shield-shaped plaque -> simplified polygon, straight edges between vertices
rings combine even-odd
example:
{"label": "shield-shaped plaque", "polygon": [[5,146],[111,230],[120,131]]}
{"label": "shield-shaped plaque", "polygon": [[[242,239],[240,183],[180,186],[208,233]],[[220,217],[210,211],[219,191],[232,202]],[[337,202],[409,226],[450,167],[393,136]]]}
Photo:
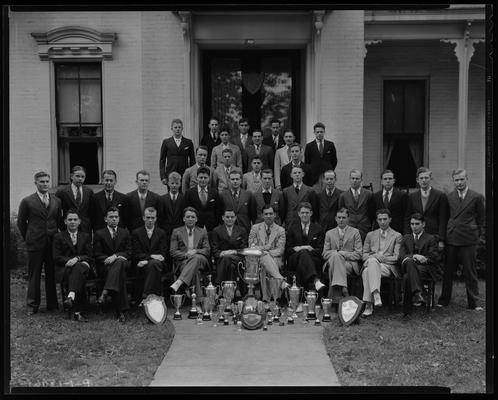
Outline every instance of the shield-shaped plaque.
{"label": "shield-shaped plaque", "polygon": [[167,308],[163,297],[158,296],[154,294],[150,294],[143,302],[143,307],[146,315],[148,319],[152,322],[156,324],[162,324],[166,320],[167,314]]}
{"label": "shield-shaped plaque", "polygon": [[340,320],[343,325],[349,325],[357,321],[359,317],[363,310],[365,303],[355,296],[349,296],[341,299],[339,303],[338,310],[338,315]]}
{"label": "shield-shaped plaque", "polygon": [[244,73],[242,77],[243,83],[245,88],[253,95],[259,90],[264,80],[264,73],[250,72],[248,73]]}

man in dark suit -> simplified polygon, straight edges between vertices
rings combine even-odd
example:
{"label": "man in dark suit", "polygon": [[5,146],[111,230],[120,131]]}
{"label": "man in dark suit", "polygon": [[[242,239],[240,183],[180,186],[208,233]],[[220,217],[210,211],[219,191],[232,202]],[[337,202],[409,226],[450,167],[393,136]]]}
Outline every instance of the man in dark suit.
{"label": "man in dark suit", "polygon": [[247,145],[246,146],[245,151],[242,155],[246,158],[245,163],[247,166],[248,171],[252,171],[252,159],[257,156],[261,159],[263,165],[262,168],[264,169],[269,168],[273,168],[274,162],[274,154],[270,146],[262,144],[262,134],[260,130],[255,130],[252,134],[252,143]]}
{"label": "man in dark suit", "polygon": [[323,261],[321,256],[324,242],[324,233],[320,224],[311,221],[312,211],[311,203],[305,202],[301,202],[298,208],[298,212],[299,220],[297,220],[287,229],[286,236],[286,248],[287,268],[291,271],[295,271],[297,283],[306,290],[315,289],[321,297],[325,297],[328,289],[320,280]]}
{"label": "man in dark suit", "polygon": [[219,122],[217,118],[211,117],[208,124],[209,132],[204,135],[201,140],[199,144],[206,146],[208,150],[208,155],[206,160],[206,164],[210,167],[211,154],[213,148],[221,143],[221,140],[219,136]]}
{"label": "man in dark suit", "polygon": [[[160,196],[156,193],[149,190],[148,189],[150,181],[150,175],[146,170],[141,170],[136,173],[137,190],[135,190],[126,194],[127,200],[127,217],[126,226],[130,232],[139,227],[144,226],[143,213],[146,207],[153,207],[158,211],[160,208]],[[159,214],[160,219],[163,217]]]}
{"label": "man in dark suit", "polygon": [[239,133],[237,133],[231,136],[230,141],[232,143],[239,147],[242,157],[242,165],[243,173],[247,172],[248,166],[247,162],[247,158],[244,154],[245,150],[248,145],[252,144],[252,139],[248,132],[250,128],[249,122],[247,118],[240,118],[238,125],[239,129]]}
{"label": "man in dark suit", "polygon": [[35,193],[23,198],[19,206],[17,221],[18,228],[26,244],[28,255],[28,281],[27,300],[28,316],[37,313],[40,305],[40,286],[42,267],[45,271],[45,285],[47,305],[47,311],[58,309],[57,297],[55,281],[52,248],[52,237],[57,233],[61,218],[61,200],[48,192],[50,185],[50,175],[42,171],[33,175],[37,191]]}
{"label": "man in dark suit", "polygon": [[315,140],[306,144],[304,157],[305,162],[310,165],[312,172],[312,185],[316,185],[320,192],[322,188],[321,186],[324,172],[328,170],[335,170],[337,163],[337,155],[335,146],[333,142],[324,139],[325,129],[325,125],[319,121],[313,127],[316,140]]}
{"label": "man in dark suit", "polygon": [[403,311],[405,316],[412,312],[412,307],[413,303],[420,304],[424,301],[422,294],[422,280],[432,280],[436,281],[441,279],[442,273],[438,260],[438,251],[436,238],[432,235],[424,231],[425,223],[423,215],[419,213],[414,213],[410,219],[410,224],[412,232],[405,235],[402,240],[399,252],[399,260],[404,280],[404,292]]}
{"label": "man in dark suit", "polygon": [[188,167],[193,165],[195,163],[194,146],[192,140],[186,138],[182,135],[183,127],[183,122],[179,119],[173,119],[171,124],[172,136],[163,140],[160,153],[159,169],[161,181],[166,185],[169,172],[175,171],[182,175]]}
{"label": "man in dark suit", "polygon": [[479,311],[483,309],[478,303],[478,281],[476,265],[476,248],[483,230],[485,213],[483,196],[468,187],[466,169],[457,169],[452,172],[453,183],[456,189],[447,195],[449,207],[449,217],[446,234],[447,248],[447,254],[443,280],[442,292],[438,302],[438,306],[447,306],[451,300],[453,277],[457,265],[461,263],[466,286],[468,308]]}
{"label": "man in dark suit", "polygon": [[352,170],[350,173],[350,189],[343,192],[339,198],[339,208],[346,207],[349,212],[349,225],[358,229],[360,233],[363,243],[367,234],[372,228],[372,222],[375,218],[375,206],[373,200],[373,196],[372,192],[366,189],[362,188],[362,172],[358,170]]}
{"label": "man in dark suit", "polygon": [[175,171],[169,173],[168,180],[169,192],[161,196],[160,197],[160,208],[158,222],[158,226],[166,232],[168,244],[173,229],[183,225],[183,210],[185,206],[184,194],[180,193],[179,189],[181,185],[181,175]]}
{"label": "man in dark suit", "polygon": [[254,193],[257,209],[257,215],[255,223],[263,222],[263,210],[266,205],[271,205],[275,213],[275,223],[281,226],[284,217],[283,212],[283,195],[281,191],[274,188],[273,185],[273,173],[271,169],[262,170],[262,186]]}
{"label": "man in dark suit", "polygon": [[[293,181],[293,184],[283,190],[283,208],[282,212],[285,217],[285,227],[287,230],[293,221],[299,221],[298,210],[299,212],[299,204],[303,202],[309,202],[311,205],[313,210],[317,210],[318,207],[317,202],[317,197],[315,191],[310,187],[306,185],[302,182],[304,175],[302,167],[298,166],[299,167],[292,167],[291,173]],[[313,215],[312,218],[314,222]]]}
{"label": "man in dark suit", "polygon": [[117,207],[120,211],[121,218],[119,224],[120,227],[125,227],[125,222],[127,218],[127,199],[126,195],[115,190],[115,185],[117,181],[117,176],[115,171],[111,170],[105,170],[102,174],[102,178],[104,186],[103,190],[93,194],[91,207],[92,213],[92,227],[94,232],[103,228],[106,226],[105,220],[106,210],[111,206]]}
{"label": "man in dark suit", "polygon": [[246,232],[249,232],[251,228],[251,224],[255,222],[257,214],[257,206],[252,193],[241,188],[242,174],[240,171],[232,171],[230,174],[230,189],[223,192],[219,195],[224,209],[229,209],[234,210],[237,217],[236,223],[240,226],[244,228]]}
{"label": "man in dark suit", "polygon": [[81,322],[88,322],[87,318],[82,313],[82,306],[85,302],[85,286],[87,278],[96,276],[90,235],[85,232],[78,232],[78,228],[81,222],[76,209],[69,209],[65,217],[65,224],[68,229],[55,234],[53,242],[53,256],[56,267],[56,281],[61,282],[67,289],[67,296],[63,303],[65,311],[71,312],[71,318]]}
{"label": "man in dark suit", "polygon": [[217,190],[218,184],[218,179],[214,169],[208,166],[206,163],[208,152],[207,146],[202,145],[197,148],[196,153],[196,163],[192,166],[186,169],[183,175],[182,180],[182,187],[181,192],[184,193],[190,188],[197,186],[197,172],[198,168],[203,167],[207,167],[210,173],[209,186]]}
{"label": "man in dark suit", "polygon": [[216,262],[216,277],[214,281],[215,285],[219,285],[224,281],[235,281],[237,277],[237,266],[240,261],[243,261],[243,257],[237,254],[237,250],[248,247],[248,233],[243,227],[235,224],[237,218],[234,210],[227,208],[222,215],[223,223],[215,228],[211,236],[211,249]]}
{"label": "man in dark suit", "polygon": [[188,190],[185,194],[185,207],[192,207],[197,210],[196,222],[199,227],[205,228],[207,232],[211,232],[219,223],[222,207],[221,200],[217,191],[209,187],[208,188],[209,174],[209,170],[205,167],[198,168],[197,175],[198,185],[195,187]]}
{"label": "man in dark suit", "polygon": [[[70,209],[75,208],[78,212],[81,222],[79,229],[84,232],[89,233],[92,231],[91,216],[93,212],[91,208],[93,201],[93,190],[83,185],[86,177],[86,172],[84,167],[76,165],[72,168],[70,178],[72,183],[58,190],[55,195],[61,200],[62,211],[63,215]],[[65,229],[63,221],[60,226],[60,230]]]}
{"label": "man in dark suit", "polygon": [[130,270],[131,260],[131,242],[128,230],[118,226],[120,217],[118,208],[112,206],[107,210],[106,217],[106,227],[95,232],[93,240],[94,257],[96,262],[98,275],[105,280],[104,288],[101,295],[97,300],[97,303],[102,306],[106,301],[108,294],[112,297],[113,306],[117,319],[122,323],[126,322],[124,311],[129,309],[129,305],[126,287],[126,270]]}
{"label": "man in dark suit", "polygon": [[325,233],[337,226],[336,215],[338,208],[338,204],[340,195],[343,191],[335,187],[336,179],[336,173],[332,170],[327,170],[324,174],[325,189],[318,194],[318,221],[321,225]]}
{"label": "man in dark suit", "polygon": [[[393,187],[395,182],[394,173],[390,170],[384,170],[381,174],[381,181],[382,189],[373,195],[373,199],[375,207],[375,210],[383,208],[386,208],[390,210],[392,218],[391,224],[391,228],[403,234],[406,232],[406,224],[405,224],[408,195],[404,192]],[[378,228],[377,222],[374,222],[374,229]]]}
{"label": "man in dark suit", "polygon": [[[271,122],[271,134],[265,134],[263,140],[263,144],[271,147],[274,155],[276,150],[284,146],[285,144],[283,136],[281,132],[281,125],[279,120],[273,119]],[[270,165],[269,168],[273,168],[273,165]]]}
{"label": "man in dark suit", "polygon": [[156,227],[157,217],[157,210],[152,207],[149,207],[144,210],[144,226],[134,230],[131,235],[133,265],[137,268],[138,276],[143,278],[143,282],[142,300],[151,294],[162,296],[162,288],[161,275],[166,266],[166,256],[169,251],[169,244],[167,241],[166,233],[161,228]]}
{"label": "man in dark suit", "polygon": [[[407,204],[406,215],[411,215],[418,212],[424,216],[425,224],[425,231],[435,236],[438,242],[438,248],[441,253],[444,249],[444,244],[446,237],[446,229],[448,218],[448,202],[444,193],[436,189],[431,186],[432,173],[427,167],[420,167],[417,171],[417,182],[420,189],[409,195]],[[406,220],[405,231],[409,232],[409,221]]]}
{"label": "man in dark suit", "polygon": [[306,185],[311,187],[313,185],[312,180],[312,172],[310,166],[301,161],[302,157],[302,151],[301,146],[297,143],[295,143],[290,146],[290,162],[284,166],[281,170],[280,175],[280,182],[282,190],[291,185],[292,185],[293,181],[291,174],[292,167],[297,166],[301,167],[304,173],[303,182]]}

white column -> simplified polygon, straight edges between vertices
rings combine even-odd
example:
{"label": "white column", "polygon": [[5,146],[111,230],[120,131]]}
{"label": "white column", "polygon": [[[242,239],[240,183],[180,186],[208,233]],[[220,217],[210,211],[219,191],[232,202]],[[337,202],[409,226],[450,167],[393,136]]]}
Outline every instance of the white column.
{"label": "white column", "polygon": [[191,30],[192,32],[191,19],[191,12],[183,11],[179,11],[178,14],[181,20],[180,25],[183,33],[184,41],[184,77],[183,81],[184,89],[184,113],[185,117],[184,124],[184,132],[185,136],[194,140],[197,144],[197,134],[192,130],[194,129],[193,112],[192,84],[191,83],[192,79],[191,68],[191,43],[192,37]]}

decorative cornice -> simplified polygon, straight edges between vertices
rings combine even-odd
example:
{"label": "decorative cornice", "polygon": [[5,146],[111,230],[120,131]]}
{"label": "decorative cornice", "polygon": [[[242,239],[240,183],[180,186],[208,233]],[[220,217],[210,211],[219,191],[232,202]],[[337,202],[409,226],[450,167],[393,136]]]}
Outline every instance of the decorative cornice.
{"label": "decorative cornice", "polygon": [[475,39],[470,39],[471,35],[470,29],[472,24],[471,19],[466,21],[465,29],[463,33],[463,37],[460,39],[441,39],[441,42],[446,43],[454,44],[455,46],[453,50],[460,64],[464,60],[469,63],[474,53],[475,49],[474,44],[485,42],[483,38]]}
{"label": "decorative cornice", "polygon": [[323,27],[323,18],[325,14],[325,10],[317,10],[313,11],[313,23],[316,35],[318,35],[319,36]]}
{"label": "decorative cornice", "polygon": [[366,56],[368,51],[367,46],[375,44],[379,44],[382,43],[382,40],[365,40],[364,42],[363,55],[364,59]]}
{"label": "decorative cornice", "polygon": [[41,60],[45,60],[61,58],[84,58],[107,59],[112,59],[112,48],[113,44],[117,39],[117,34],[110,32],[100,32],[93,29],[77,26],[68,26],[51,30],[45,33],[30,33],[38,44],[38,53]]}

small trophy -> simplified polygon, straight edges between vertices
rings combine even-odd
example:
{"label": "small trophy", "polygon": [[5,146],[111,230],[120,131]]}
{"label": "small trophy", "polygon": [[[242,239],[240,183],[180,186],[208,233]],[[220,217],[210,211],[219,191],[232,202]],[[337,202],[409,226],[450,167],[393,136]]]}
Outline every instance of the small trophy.
{"label": "small trophy", "polygon": [[175,295],[170,295],[170,299],[172,303],[175,307],[176,311],[173,318],[175,320],[181,320],[182,318],[181,314],[179,310],[181,306],[182,306],[185,299],[185,294],[173,294]]}
{"label": "small trophy", "polygon": [[198,313],[196,305],[196,295],[193,289],[192,288],[192,293],[191,298],[192,302],[192,306],[189,312],[188,318],[191,319],[197,319],[199,313]]}
{"label": "small trophy", "polygon": [[270,292],[273,299],[273,309],[274,307],[273,319],[274,323],[279,321],[279,307],[277,301],[277,300],[280,296],[281,285],[282,279],[271,277],[269,281]]}
{"label": "small trophy", "polygon": [[234,325],[238,322],[237,321],[238,308],[237,304],[233,303],[234,304],[231,304],[232,317],[232,321]]}
{"label": "small trophy", "polygon": [[318,296],[317,292],[312,290],[313,291],[305,292],[305,294],[304,292],[306,301],[309,307],[309,310],[306,317],[307,320],[316,320],[315,304]]}
{"label": "small trophy", "polygon": [[221,284],[222,294],[223,296],[226,300],[226,311],[231,311],[230,306],[235,295],[236,287],[236,282],[234,281],[222,281]]}
{"label": "small trophy", "polygon": [[227,326],[228,324],[229,326],[229,313],[228,311],[224,311],[224,316],[223,325]]}
{"label": "small trophy", "polygon": [[205,296],[201,298],[201,302],[203,311],[203,315],[202,320],[205,321],[211,321],[210,308],[210,301],[209,297]]}
{"label": "small trophy", "polygon": [[219,298],[219,303],[218,307],[219,311],[219,318],[218,322],[224,322],[225,318],[224,315],[226,311],[227,302],[225,298],[221,298],[220,300]]}
{"label": "small trophy", "polygon": [[322,298],[321,301],[324,313],[323,317],[322,318],[322,322],[329,322],[331,321],[331,317],[330,313],[332,304],[332,299],[326,298]]}
{"label": "small trophy", "polygon": [[292,310],[292,314],[288,319],[288,324],[293,324],[295,319],[299,318],[298,317],[296,311],[298,306],[301,295],[302,289],[301,287],[297,287],[296,282],[296,277],[294,274],[293,278],[293,282],[292,286],[287,288],[287,291],[289,300],[289,304]]}
{"label": "small trophy", "polygon": [[320,307],[319,305],[315,305],[315,312],[316,318],[314,324],[315,326],[319,326],[320,325],[320,321],[318,316],[320,311]]}
{"label": "small trophy", "polygon": [[218,288],[212,284],[211,279],[211,275],[208,275],[209,283],[207,287],[202,287],[203,290],[206,298],[208,299],[208,312],[210,316],[210,320],[211,320],[211,316],[215,306],[217,298],[217,290]]}
{"label": "small trophy", "polygon": [[309,307],[307,303],[303,303],[302,307],[303,309],[303,324],[307,324],[308,323],[307,318],[308,313],[309,309]]}

